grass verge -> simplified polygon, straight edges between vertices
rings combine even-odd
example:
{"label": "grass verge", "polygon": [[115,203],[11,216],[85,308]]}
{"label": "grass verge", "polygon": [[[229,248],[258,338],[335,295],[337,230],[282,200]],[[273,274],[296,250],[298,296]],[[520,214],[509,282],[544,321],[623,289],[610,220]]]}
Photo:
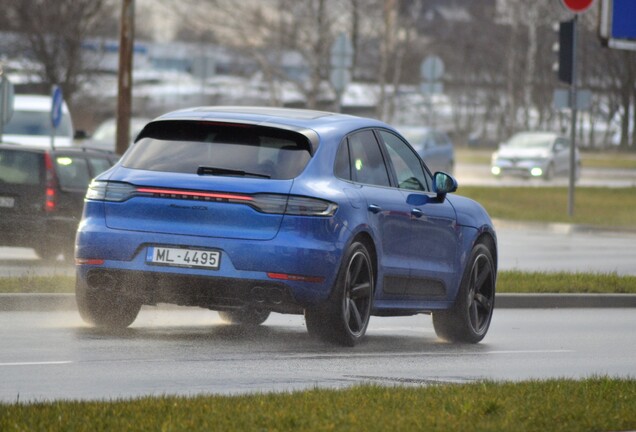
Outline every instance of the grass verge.
{"label": "grass verge", "polygon": [[[497,292],[502,293],[595,293],[604,294],[619,293],[636,294],[636,276],[621,276],[615,273],[572,273],[560,272],[556,273],[536,272],[525,272],[512,270],[498,272]],[[25,276],[23,277],[0,277],[0,293],[74,293],[75,276]]]}
{"label": "grass verge", "polygon": [[568,205],[568,189],[564,187],[494,187],[460,186],[458,193],[478,201],[486,208],[492,218],[519,221],[553,223],[569,223],[586,225],[632,229],[636,228],[636,188],[604,188],[578,187],[575,192],[575,200],[574,217],[569,217],[567,213]]}
{"label": "grass verge", "polygon": [[636,430],[636,380],[596,377],[581,381],[565,380],[532,381],[516,383],[481,382],[472,384],[452,384],[415,387],[385,387],[370,385],[358,386],[343,390],[317,389],[291,393],[236,396],[165,397],[146,397],[138,399],[95,402],[56,401],[52,402],[0,404],[0,430],[7,432],[31,430],[64,431],[104,431],[109,430],[164,431],[177,430],[200,431],[286,431],[295,430],[318,431],[387,431],[411,431],[415,430],[438,431],[462,430],[481,431],[571,431]]}

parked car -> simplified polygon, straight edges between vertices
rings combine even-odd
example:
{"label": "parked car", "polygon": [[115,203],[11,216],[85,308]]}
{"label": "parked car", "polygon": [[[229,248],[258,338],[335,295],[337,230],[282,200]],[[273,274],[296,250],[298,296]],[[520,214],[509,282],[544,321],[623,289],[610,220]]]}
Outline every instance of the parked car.
{"label": "parked car", "polygon": [[453,143],[445,132],[427,127],[405,126],[396,126],[396,128],[408,141],[428,166],[432,172],[440,171],[452,174],[455,162],[454,149]]}
{"label": "parked car", "polygon": [[[110,118],[101,123],[95,130],[93,134],[85,144],[85,146],[115,152],[117,123],[116,118]],[[141,130],[151,119],[142,117],[132,117],[130,120],[130,143],[132,143]]]}
{"label": "parked car", "polygon": [[[51,123],[51,114],[52,98],[48,96],[15,94],[13,115],[8,123],[4,125],[2,140],[6,142],[44,147],[51,147],[51,135],[53,127]],[[55,147],[67,147],[73,145],[74,131],[72,120],[68,108],[64,102],[62,109],[62,115],[59,126],[55,131],[55,138],[54,143]]]}
{"label": "parked car", "polygon": [[0,144],[0,245],[6,246],[32,247],[42,259],[54,259],[60,254],[70,261],[73,257],[74,239],[83,208],[83,202],[90,179],[111,167],[116,162],[117,156],[111,153],[84,150],[80,148],[59,147],[54,150],[24,145],[8,144]]}
{"label": "parked car", "polygon": [[123,328],[134,322],[141,306],[165,302],[217,310],[225,321],[249,327],[263,323],[271,312],[304,314],[308,333],[345,345],[354,345],[363,338],[371,315],[386,316],[432,313],[436,334],[449,341],[478,342],[487,334],[494,306],[497,259],[496,235],[488,214],[477,202],[452,194],[457,188],[457,180],[445,173],[432,174],[407,141],[391,126],[371,119],[306,110],[247,107],[192,108],[167,114],[148,124],[117,165],[94,180],[87,191],[83,218],[78,230],[76,242],[76,300],[83,320],[98,327]]}
{"label": "parked car", "polygon": [[[570,167],[570,143],[568,139],[551,132],[522,132],[514,135],[506,142],[492,155],[491,170],[492,174],[497,177],[507,174],[528,177],[539,177],[548,180],[557,175],[568,175]],[[580,175],[580,156],[577,148],[575,151],[576,176]]]}

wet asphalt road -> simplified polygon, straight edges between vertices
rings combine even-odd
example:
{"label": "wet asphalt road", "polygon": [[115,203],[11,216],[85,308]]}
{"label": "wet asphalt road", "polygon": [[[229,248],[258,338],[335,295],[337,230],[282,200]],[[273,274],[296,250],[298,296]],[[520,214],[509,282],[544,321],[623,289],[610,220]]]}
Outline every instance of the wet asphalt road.
{"label": "wet asphalt road", "polygon": [[582,378],[597,374],[625,377],[636,377],[636,314],[633,309],[496,310],[490,332],[480,345],[453,345],[440,342],[434,334],[430,317],[422,315],[402,318],[372,318],[366,342],[353,349],[334,346],[310,339],[301,316],[273,315],[263,326],[248,332],[221,323],[214,312],[199,309],[163,310],[143,309],[133,327],[119,334],[99,331],[84,326],[76,312],[54,312],[40,313],[12,312],[0,314],[0,328],[3,349],[0,353],[0,400],[4,402],[51,399],[108,399],[146,395],[219,393],[232,394],[259,391],[284,391],[322,387],[338,388],[360,383],[417,385],[435,382],[470,382],[481,379],[514,380],[563,377]]}

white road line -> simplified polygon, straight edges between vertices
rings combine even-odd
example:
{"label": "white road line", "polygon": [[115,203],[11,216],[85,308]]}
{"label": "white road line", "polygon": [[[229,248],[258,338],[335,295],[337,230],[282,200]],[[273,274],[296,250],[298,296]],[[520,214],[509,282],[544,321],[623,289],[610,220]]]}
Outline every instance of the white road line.
{"label": "white road line", "polygon": [[0,363],[0,367],[9,366],[31,366],[50,365],[54,365],[69,364],[74,363],[71,361],[49,361],[45,362],[26,362],[4,363]]}

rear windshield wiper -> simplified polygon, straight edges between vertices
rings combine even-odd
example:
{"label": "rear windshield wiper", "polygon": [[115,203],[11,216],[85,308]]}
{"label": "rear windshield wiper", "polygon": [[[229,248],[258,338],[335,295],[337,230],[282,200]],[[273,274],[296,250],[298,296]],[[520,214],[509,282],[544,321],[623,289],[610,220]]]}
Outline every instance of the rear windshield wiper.
{"label": "rear windshield wiper", "polygon": [[259,173],[254,173],[238,170],[223,168],[204,166],[199,166],[197,170],[197,175],[225,175],[242,176],[244,177],[249,176],[269,179],[271,176]]}

